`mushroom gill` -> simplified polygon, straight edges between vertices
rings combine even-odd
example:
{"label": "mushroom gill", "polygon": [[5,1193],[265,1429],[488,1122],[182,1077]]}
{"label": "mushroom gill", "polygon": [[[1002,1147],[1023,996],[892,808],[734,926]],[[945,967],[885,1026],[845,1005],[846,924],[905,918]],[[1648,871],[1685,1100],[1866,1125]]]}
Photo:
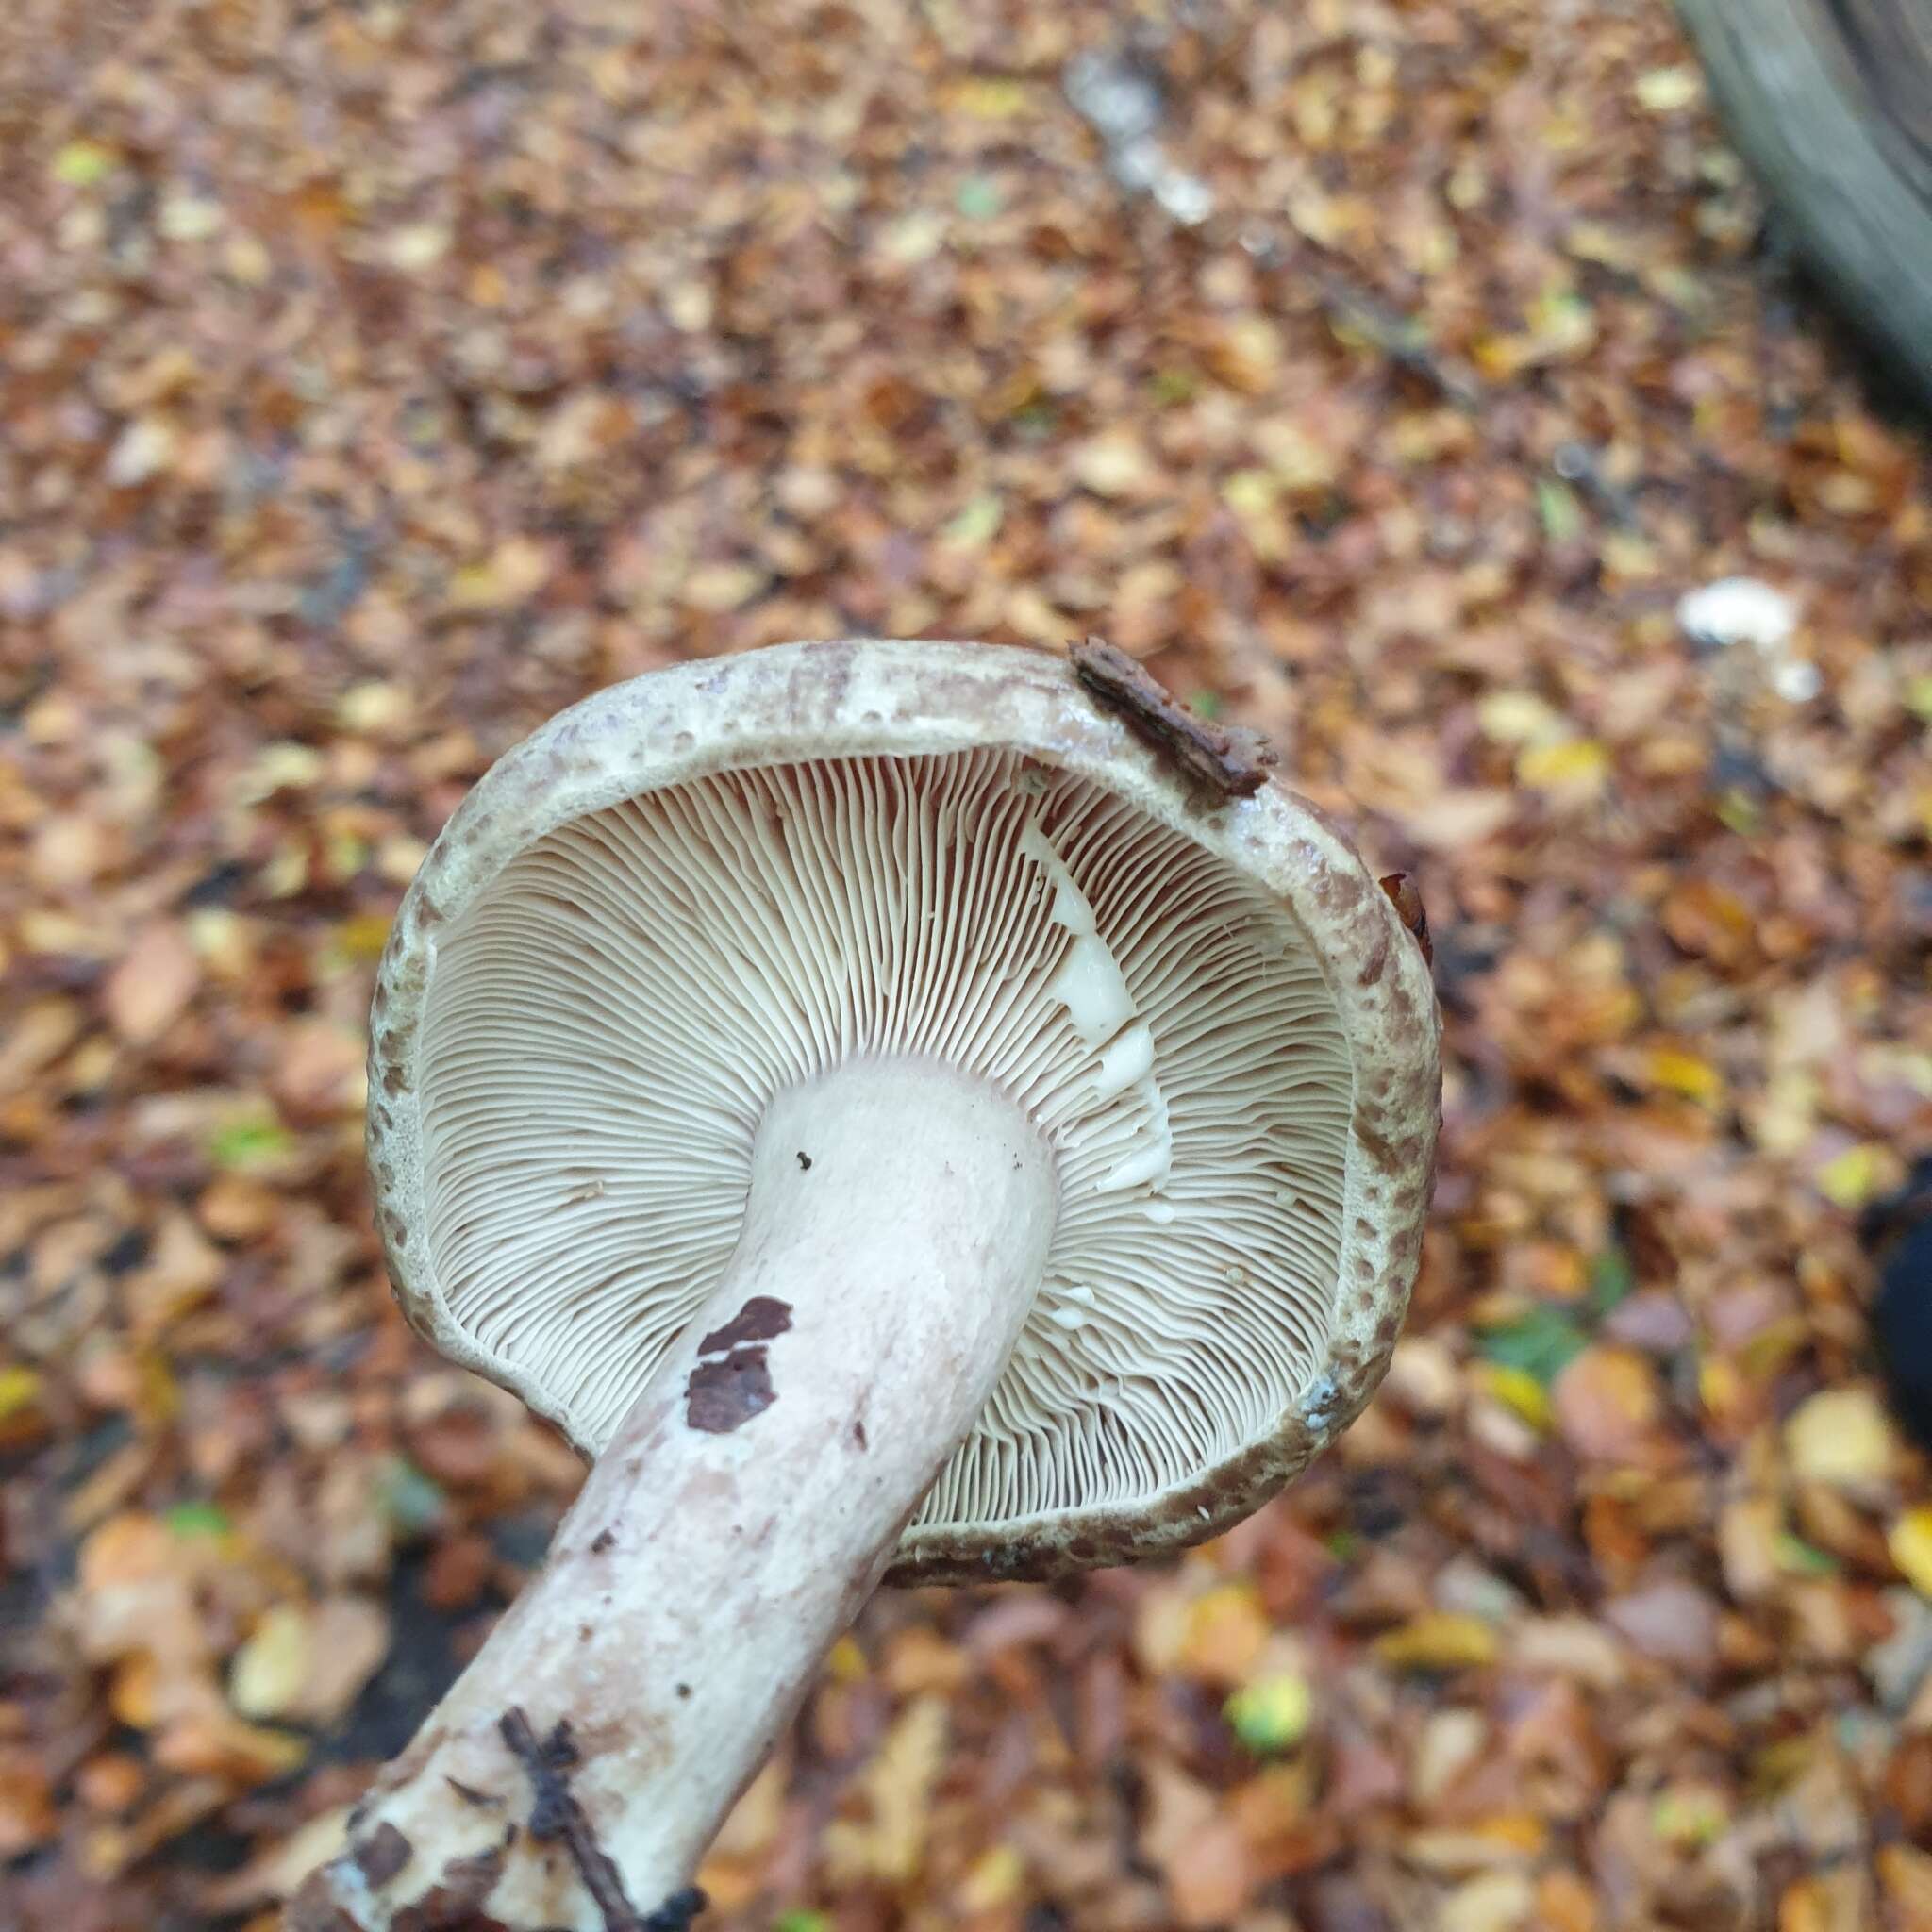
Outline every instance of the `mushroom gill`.
{"label": "mushroom gill", "polygon": [[724,1269],[739,1232],[755,1138],[773,1097],[860,1056],[932,1058],[982,1076],[1026,1108],[1055,1152],[1062,1208],[1039,1298],[990,1403],[928,1494],[916,1524],[992,1525],[1086,1507],[1145,1504],[1270,1433],[1323,1363],[1342,1256],[1344,1165],[1354,1083],[1347,1042],[1315,953],[1293,916],[1224,861],[1092,784],[1001,750],[790,764],[706,776],[575,819],[522,850],[438,939],[425,1015],[421,1074],[430,1254],[441,1300],[498,1376],[594,1454]]}

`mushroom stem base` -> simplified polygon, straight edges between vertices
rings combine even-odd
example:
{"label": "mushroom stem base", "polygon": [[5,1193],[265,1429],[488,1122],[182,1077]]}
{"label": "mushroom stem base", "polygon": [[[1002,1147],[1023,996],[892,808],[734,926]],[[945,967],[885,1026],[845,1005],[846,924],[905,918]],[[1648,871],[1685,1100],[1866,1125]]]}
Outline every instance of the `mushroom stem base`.
{"label": "mushroom stem base", "polygon": [[695,1862],[796,1708],[822,1659],[877,1582],[902,1528],[982,1408],[1023,1326],[1041,1276],[1058,1206],[1052,1155],[1020,1110],[987,1088],[923,1061],[858,1061],[774,1099],[757,1136],[742,1235],[724,1276],[606,1445],[539,1574],[404,1754],[387,1768],[353,1819],[347,1849],[310,1879],[289,1910],[291,1932],[463,1925],[646,1932],[681,1924]]}

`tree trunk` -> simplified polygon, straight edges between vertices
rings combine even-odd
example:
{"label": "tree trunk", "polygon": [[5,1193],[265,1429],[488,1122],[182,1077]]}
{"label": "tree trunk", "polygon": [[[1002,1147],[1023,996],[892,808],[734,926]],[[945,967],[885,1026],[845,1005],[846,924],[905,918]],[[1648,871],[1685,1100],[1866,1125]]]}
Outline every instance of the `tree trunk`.
{"label": "tree trunk", "polygon": [[1856,325],[1891,357],[1928,402],[1932,402],[1932,0],[1678,0],[1679,10],[1697,45],[1728,131],[1791,226],[1812,268]]}

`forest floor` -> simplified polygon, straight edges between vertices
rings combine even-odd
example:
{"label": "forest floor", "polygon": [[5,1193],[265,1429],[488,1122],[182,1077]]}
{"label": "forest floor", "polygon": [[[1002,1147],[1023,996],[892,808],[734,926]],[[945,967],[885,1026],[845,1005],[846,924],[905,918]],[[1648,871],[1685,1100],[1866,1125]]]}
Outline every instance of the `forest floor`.
{"label": "forest floor", "polygon": [[[303,0],[10,0],[0,31],[0,1913],[8,1932],[258,1931],[538,1558],[580,1469],[512,1400],[437,1363],[389,1301],[361,1171],[363,1025],[375,958],[425,842],[493,756],[587,690],[693,655],[855,632],[1124,644],[1193,703],[1274,733],[1292,781],[1423,887],[1448,1031],[1443,1162],[1413,1317],[1373,1409],[1284,1500],[1187,1560],[1044,1589],[883,1595],[867,1611],[703,1870],[718,1925],[790,1932],[1335,1932],[1909,1927],[1932,1924],[1932,1484],[1870,1380],[1857,1218],[1932,1138],[1932,498],[1924,429],[1897,417],[1780,260],[1663,0],[1205,0],[1170,19],[1091,4]],[[1698,630],[1680,600],[1737,576],[1760,584]],[[1160,74],[1158,129],[1126,139]]]}

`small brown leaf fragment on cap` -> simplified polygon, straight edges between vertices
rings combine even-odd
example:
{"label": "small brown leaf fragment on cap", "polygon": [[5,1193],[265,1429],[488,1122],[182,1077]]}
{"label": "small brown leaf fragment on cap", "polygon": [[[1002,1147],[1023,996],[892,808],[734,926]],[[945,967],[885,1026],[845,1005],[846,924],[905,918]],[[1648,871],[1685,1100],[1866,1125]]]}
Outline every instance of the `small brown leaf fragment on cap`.
{"label": "small brown leaf fragment on cap", "polygon": [[1122,718],[1131,731],[1197,783],[1225,798],[1251,796],[1266,781],[1267,770],[1277,762],[1276,754],[1257,732],[1213,724],[1191,713],[1133,658],[1095,636],[1069,644],[1069,658],[1079,683],[1096,702]]}
{"label": "small brown leaf fragment on cap", "polygon": [[1381,877],[1379,883],[1396,909],[1404,924],[1415,939],[1426,964],[1433,965],[1433,947],[1426,915],[1420,893],[1410,874],[1395,873]]}

